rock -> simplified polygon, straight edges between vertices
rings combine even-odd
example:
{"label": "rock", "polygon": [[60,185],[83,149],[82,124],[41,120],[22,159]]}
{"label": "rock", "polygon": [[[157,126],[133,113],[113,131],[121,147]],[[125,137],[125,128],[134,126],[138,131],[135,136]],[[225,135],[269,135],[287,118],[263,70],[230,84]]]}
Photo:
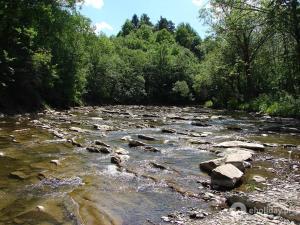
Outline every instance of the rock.
{"label": "rock", "polygon": [[208,173],[209,174],[216,168],[221,165],[224,164],[225,160],[225,158],[220,158],[212,160],[211,160],[200,163],[199,166],[201,170]]}
{"label": "rock", "polygon": [[70,127],[69,130],[72,131],[80,133],[83,133],[85,131],[81,128],[75,127]]}
{"label": "rock", "polygon": [[160,152],[160,150],[154,147],[150,146],[146,146],[144,149],[145,151],[156,152]]}
{"label": "rock", "polygon": [[77,142],[75,139],[75,137],[72,138],[68,140],[73,146],[79,147],[83,147],[81,143]]}
{"label": "rock", "polygon": [[60,161],[59,160],[51,160],[50,163],[55,164],[57,167],[60,163]]}
{"label": "rock", "polygon": [[227,128],[225,129],[236,131],[241,131],[242,129],[242,128],[236,125],[230,125],[225,127]]}
{"label": "rock", "polygon": [[168,134],[176,133],[176,130],[172,129],[164,128],[160,131],[162,131],[162,133],[170,133]]}
{"label": "rock", "polygon": [[216,197],[213,193],[207,192],[205,192],[202,197],[203,200],[208,201],[214,199]]}
{"label": "rock", "polygon": [[209,118],[212,120],[219,120],[223,119],[223,116],[218,115],[214,115]]}
{"label": "rock", "polygon": [[163,170],[167,170],[167,166],[166,168],[164,165],[153,162],[149,162],[151,163],[149,164],[155,168],[157,168]]}
{"label": "rock", "polygon": [[252,180],[258,183],[262,183],[267,181],[266,180],[264,177],[258,175],[254,175],[252,178]]}
{"label": "rock", "polygon": [[203,122],[198,121],[194,121],[190,123],[192,124],[190,125],[203,127],[212,126],[208,124]]}
{"label": "rock", "polygon": [[127,155],[115,155],[111,157],[111,163],[116,164],[118,166],[122,166],[123,163],[129,159],[129,156]]}
{"label": "rock", "polygon": [[130,153],[128,151],[122,148],[117,148],[114,152],[119,155],[127,155]]}
{"label": "rock", "polygon": [[237,185],[241,180],[244,174],[238,168],[231,164],[224,164],[226,165],[222,165],[214,169],[211,174],[211,184],[214,189],[232,189],[237,186]]}
{"label": "rock", "polygon": [[144,114],[141,116],[146,117],[153,118],[160,117],[158,115],[150,114]]}
{"label": "rock", "polygon": [[282,144],[283,148],[296,148],[297,146],[298,145],[290,144]]}
{"label": "rock", "polygon": [[192,219],[196,219],[194,220],[199,219],[204,219],[205,217],[205,215],[201,212],[193,212],[190,214],[190,218]]}
{"label": "rock", "polygon": [[205,144],[210,144],[212,143],[204,140],[192,140],[194,139],[188,141],[192,144],[200,145]]}
{"label": "rock", "polygon": [[232,164],[242,171],[245,171],[245,169],[251,167],[251,164],[249,162],[245,162],[251,160],[252,156],[252,153],[250,152],[241,150],[240,152],[229,154],[225,157],[225,163],[228,164],[228,163]]}
{"label": "rock", "polygon": [[132,147],[145,146],[146,144],[142,142],[135,140],[131,139],[130,141],[129,139],[129,145],[128,143],[129,147]]}
{"label": "rock", "polygon": [[13,171],[15,172],[11,172],[10,175],[12,177],[17,179],[24,180],[28,178],[29,176],[24,173],[21,171]]}
{"label": "rock", "polygon": [[64,138],[64,134],[60,133],[59,132],[54,130],[53,133],[54,136],[59,138],[62,139]]}
{"label": "rock", "polygon": [[37,210],[41,212],[45,212],[45,207],[43,206],[38,205],[36,208]]}
{"label": "rock", "polygon": [[266,147],[278,147],[278,144],[272,143],[264,143],[263,145]]}
{"label": "rock", "polygon": [[214,145],[214,147],[225,148],[243,148],[255,150],[260,150],[260,151],[264,150],[265,147],[261,144],[253,143],[244,142],[240,141],[226,141],[228,142],[223,142],[216,145]]}
{"label": "rock", "polygon": [[165,222],[171,222],[171,218],[168,217],[168,216],[164,216],[160,218]]}
{"label": "rock", "polygon": [[94,146],[90,146],[86,148],[89,152],[96,153],[102,153],[107,154],[111,153],[111,150],[109,148],[105,147]]}
{"label": "rock", "polygon": [[105,147],[110,148],[110,145],[107,144],[99,140],[95,140],[95,145],[100,145]]}
{"label": "rock", "polygon": [[230,155],[236,155],[234,154],[242,155],[244,159],[245,158],[250,158],[245,160],[250,160],[253,155],[255,154],[254,151],[248,149],[238,148],[227,148],[223,150],[218,154],[218,156],[225,157],[229,156]]}
{"label": "rock", "polygon": [[132,137],[130,136],[125,136],[121,138],[121,140],[126,141],[128,141],[132,139]]}
{"label": "rock", "polygon": [[144,140],[153,141],[157,140],[157,139],[153,137],[140,134],[139,136],[138,134],[138,138]]}
{"label": "rock", "polygon": [[98,130],[107,131],[113,131],[114,130],[113,127],[106,125],[102,125],[94,124],[93,127]]}
{"label": "rock", "polygon": [[246,172],[244,171],[248,168],[252,168],[250,167],[252,166],[250,162],[244,161],[234,161],[236,162],[231,162],[229,163],[233,165],[243,172]]}

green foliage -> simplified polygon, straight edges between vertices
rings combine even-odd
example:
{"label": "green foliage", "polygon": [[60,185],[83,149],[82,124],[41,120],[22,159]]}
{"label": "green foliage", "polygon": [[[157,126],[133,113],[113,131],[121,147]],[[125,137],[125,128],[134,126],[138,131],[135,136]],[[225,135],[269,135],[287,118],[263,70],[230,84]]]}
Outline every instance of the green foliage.
{"label": "green foliage", "polygon": [[[299,30],[300,22],[299,17],[295,16],[300,9],[299,1],[289,1],[285,3],[273,1],[264,1],[257,5],[246,1],[216,0],[210,2],[212,7],[200,10],[200,16],[214,31],[213,37],[208,37],[201,43],[200,48],[204,55],[198,74],[194,78],[193,86],[197,100],[204,101],[213,98],[215,107],[224,107],[233,109],[256,110],[274,115],[293,116],[299,115],[299,105],[300,83],[299,51],[300,35]],[[189,41],[187,27],[181,25],[177,39],[183,45],[188,46]]]}
{"label": "green foliage", "polygon": [[96,35],[91,27],[91,21],[79,14],[76,8],[77,0],[61,1],[36,0],[20,1],[0,1],[0,110],[7,109],[37,109],[44,106],[67,107],[86,103],[97,104],[115,103],[126,104],[202,104],[206,107],[222,107],[234,109],[255,110],[274,115],[299,116],[300,108],[300,63],[299,5],[298,1],[293,0],[285,3],[267,0],[256,6],[240,1],[212,0],[210,9],[201,9],[200,16],[212,26],[212,35],[202,40],[197,33],[189,24],[181,23],[176,28],[173,22],[162,16],[154,26],[147,14],[135,15],[130,19],[126,20],[117,36]]}
{"label": "green foliage", "polygon": [[182,98],[188,98],[190,93],[189,87],[186,81],[178,81],[174,84],[173,91],[177,94]]}
{"label": "green foliage", "polygon": [[214,104],[213,103],[211,100],[209,100],[204,103],[204,107],[208,108],[212,108]]}
{"label": "green foliage", "polygon": [[300,98],[298,97],[294,97],[285,92],[282,92],[275,96],[271,96],[264,94],[260,96],[249,104],[247,108],[245,106],[244,109],[259,111],[271,115],[279,116],[277,115],[286,116],[295,116],[299,117],[300,116],[299,111],[300,113]]}

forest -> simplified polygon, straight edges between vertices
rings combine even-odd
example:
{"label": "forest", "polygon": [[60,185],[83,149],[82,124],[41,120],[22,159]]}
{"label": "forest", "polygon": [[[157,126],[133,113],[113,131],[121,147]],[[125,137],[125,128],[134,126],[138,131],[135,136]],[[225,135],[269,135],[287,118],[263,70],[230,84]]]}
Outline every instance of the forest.
{"label": "forest", "polygon": [[125,21],[118,35],[109,37],[103,34],[97,34],[89,19],[81,15],[77,0],[0,0],[0,111],[6,112],[31,111],[48,107],[63,108],[84,105],[121,104],[168,105],[202,105],[208,107],[255,111],[275,115],[300,117],[300,3],[296,0],[210,0],[210,7],[199,10],[199,27],[204,23],[210,27],[209,35],[202,39],[188,23],[175,24],[163,16],[154,23],[147,14],[135,15]]}

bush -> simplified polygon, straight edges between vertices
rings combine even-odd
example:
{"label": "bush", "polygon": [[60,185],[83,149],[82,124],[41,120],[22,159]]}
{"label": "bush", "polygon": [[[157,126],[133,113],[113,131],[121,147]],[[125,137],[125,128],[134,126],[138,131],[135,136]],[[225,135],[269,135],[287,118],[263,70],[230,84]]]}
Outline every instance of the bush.
{"label": "bush", "polygon": [[269,114],[269,115],[280,116],[291,116],[300,117],[300,99],[299,97],[295,97],[285,92],[281,92],[280,94],[276,96],[262,95],[248,105],[243,105],[239,108],[251,110],[258,111]]}
{"label": "bush", "polygon": [[213,103],[210,99],[209,101],[206,101],[204,105],[204,107],[208,108],[212,108],[214,104]]}

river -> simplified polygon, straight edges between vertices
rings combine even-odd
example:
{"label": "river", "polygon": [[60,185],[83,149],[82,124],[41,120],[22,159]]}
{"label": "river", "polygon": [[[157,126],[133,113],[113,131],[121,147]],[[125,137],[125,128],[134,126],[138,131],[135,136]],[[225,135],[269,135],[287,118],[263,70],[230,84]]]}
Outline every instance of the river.
{"label": "river", "polygon": [[[214,144],[230,140],[244,140],[280,144],[266,150],[274,157],[290,158],[287,148],[300,146],[299,121],[294,119],[283,119],[239,112],[229,112],[193,107],[181,107],[107,106],[103,107],[84,107],[61,111],[48,110],[42,113],[0,117],[0,224],[7,225],[13,224],[44,225],[52,224],[63,225],[79,224],[98,225],[121,224],[126,225],[163,224],[161,217],[170,213],[195,207],[210,212],[217,210],[212,203],[197,197],[200,193],[206,193],[206,188],[200,184],[209,181],[209,176],[199,170],[199,163],[217,158],[216,151],[221,149],[213,148]],[[107,154],[87,151],[86,146],[93,146],[96,140],[112,152]],[[127,156],[124,166],[119,167],[110,161],[116,150]],[[129,147],[127,136],[147,146]],[[255,173],[272,177],[273,175],[254,168]],[[299,147],[292,159],[300,161]],[[246,180],[239,190],[245,191],[249,186]]]}

